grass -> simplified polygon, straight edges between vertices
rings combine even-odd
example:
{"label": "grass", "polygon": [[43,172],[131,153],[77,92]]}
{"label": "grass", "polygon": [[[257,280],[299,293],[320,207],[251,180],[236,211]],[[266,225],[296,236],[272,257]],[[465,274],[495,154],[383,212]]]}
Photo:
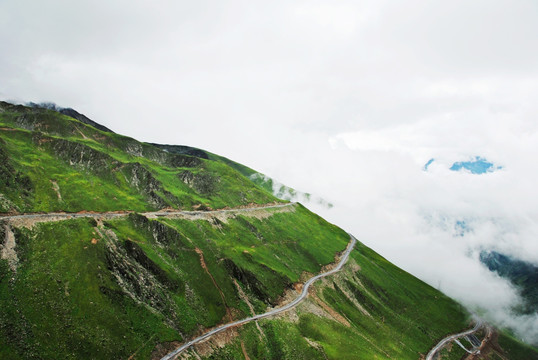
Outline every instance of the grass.
{"label": "grass", "polygon": [[538,360],[538,351],[536,348],[523,343],[515,338],[509,334],[505,332],[500,332],[498,339],[498,343],[500,347],[504,350],[504,354],[510,359],[515,359]]}
{"label": "grass", "polygon": [[[301,317],[302,335],[322,344],[329,358],[370,358],[376,356],[381,358],[416,359],[422,354],[426,354],[433,344],[448,333],[459,331],[468,325],[468,316],[462,307],[433,288],[391,264],[367,247],[359,243],[352,253],[351,260],[360,266],[360,270],[353,270],[353,266],[347,266],[345,271],[324,282],[323,286],[317,285],[319,296],[352,324],[348,329],[342,324],[309,315]],[[357,310],[356,302],[361,304],[369,315]]]}
{"label": "grass", "polygon": [[95,238],[93,224],[86,220],[73,220],[39,225],[35,231],[20,231],[16,234],[18,253],[21,263],[12,281],[5,279],[1,282],[0,298],[2,323],[1,334],[0,359],[30,358],[126,358],[152,335],[159,341],[177,337],[177,333],[165,324],[162,315],[149,312],[124,294],[107,268],[106,257],[107,249],[103,241],[93,245],[91,239]]}
{"label": "grass", "polygon": [[[448,333],[461,331],[469,325],[468,315],[462,307],[435,289],[396,267],[359,242],[352,254],[351,259],[342,272],[329,277],[314,285],[317,294],[325,303],[349,322],[347,326],[329,317],[324,317],[307,310],[317,302],[310,297],[307,301],[313,305],[300,305],[297,311],[298,321],[291,321],[284,318],[261,320],[265,335],[262,342],[253,327],[241,329],[241,338],[244,342],[249,356],[253,359],[304,358],[315,359],[416,359],[425,354],[442,338]],[[364,313],[356,306],[358,302],[369,314]],[[229,345],[230,349],[236,349],[236,342]]]}
{"label": "grass", "polygon": [[[101,131],[50,110],[32,109],[1,103],[5,111],[0,113],[0,156],[4,160],[0,172],[5,175],[0,180],[0,192],[8,200],[0,203],[0,212],[72,211],[91,210],[95,211],[128,210],[141,211],[167,207],[190,209],[197,205],[213,208],[233,207],[253,203],[262,204],[278,200],[271,193],[257,186],[233,168],[221,162],[182,155],[170,154],[153,146],[116,134]],[[192,183],[188,184],[180,178],[186,171],[193,175]]]}
{"label": "grass", "polygon": [[[349,242],[348,234],[297,204],[291,213],[265,209],[267,217],[239,215],[224,221],[209,217],[205,220],[158,219],[150,220],[136,214],[102,223],[89,219],[75,219],[14,229],[19,263],[16,273],[10,269],[6,260],[0,258],[0,358],[80,359],[150,358],[156,345],[172,341],[183,341],[219,324],[251,315],[247,300],[258,313],[266,312],[268,305],[275,305],[292,284],[320,272]],[[117,134],[103,132],[52,111],[31,109],[0,102],[0,212],[100,211],[131,210],[140,212],[166,207],[190,209],[196,206],[219,208],[277,201],[270,193],[247,178],[254,170],[212,154],[206,159],[168,153],[160,149]],[[278,318],[259,321],[263,335],[254,324],[245,325],[230,343],[205,357],[212,359],[234,359],[243,357],[243,347],[252,359],[332,359],[379,358],[416,359],[447,334],[460,331],[468,325],[467,313],[459,305],[431,287],[396,267],[362,244],[357,244],[344,271],[315,284],[316,295],[348,322],[349,326],[309,311],[306,305],[299,305],[294,321]],[[535,353],[504,334],[500,341],[512,356],[532,358]],[[248,300],[239,296],[238,285]],[[310,297],[310,306],[317,306]]]}
{"label": "grass", "polygon": [[[335,253],[345,248],[349,237],[342,231],[334,231],[334,227],[299,205],[294,213],[276,214],[261,220],[241,215],[217,227],[210,221],[165,220],[148,220],[138,214],[108,222],[98,231],[94,219],[77,219],[36,225],[32,230],[16,229],[17,249],[20,265],[15,274],[11,272],[4,261],[0,262],[1,273],[0,286],[0,358],[126,358],[138,350],[137,358],[147,358],[156,344],[192,336],[201,330],[229,320],[226,314],[229,308],[235,319],[245,317],[251,313],[239,296],[233,281],[235,275],[259,313],[265,310],[267,304],[276,300],[290,284],[299,278],[304,269],[319,273],[321,266],[332,261]],[[283,266],[281,261],[271,259],[271,251],[288,261],[288,266]],[[207,269],[203,268],[196,248],[201,250]],[[309,229],[318,236],[308,236]],[[243,251],[251,251],[253,255],[246,255]]]}

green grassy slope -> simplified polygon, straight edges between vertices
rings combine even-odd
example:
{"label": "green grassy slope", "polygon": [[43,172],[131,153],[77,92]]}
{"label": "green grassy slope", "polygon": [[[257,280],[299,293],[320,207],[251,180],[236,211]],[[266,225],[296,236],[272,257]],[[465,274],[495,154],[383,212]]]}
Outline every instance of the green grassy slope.
{"label": "green grassy slope", "polygon": [[272,210],[266,210],[268,218],[237,216],[225,222],[211,218],[207,220],[150,220],[134,213],[126,218],[98,224],[94,219],[81,219],[39,224],[30,229],[15,229],[19,265],[15,271],[9,270],[6,260],[0,260],[0,308],[0,358],[127,358],[138,350],[138,358],[147,358],[156,345],[163,342],[188,338],[205,328],[247,316],[249,308],[239,295],[234,280],[241,286],[258,312],[263,312],[267,305],[275,303],[280,295],[306,271],[317,274],[323,265],[332,262],[335,253],[344,249],[348,241],[347,234],[322,220],[301,206],[296,206],[292,212],[270,214]]}
{"label": "green grassy slope", "polygon": [[538,360],[538,352],[536,348],[522,343],[510,335],[506,333],[501,333],[498,339],[498,346],[502,349],[501,356],[499,356],[498,351],[491,356],[491,359],[502,359],[502,356],[512,359]]}
{"label": "green grassy slope", "polygon": [[195,206],[210,208],[244,205],[251,203],[265,203],[278,200],[268,192],[258,187],[234,169],[222,163],[185,155],[170,154],[160,149],[117,134],[102,131],[51,110],[35,109],[0,102],[0,198],[0,212],[69,211],[91,210],[98,211],[121,210],[148,210],[168,207],[189,209]]}
{"label": "green grassy slope", "polygon": [[[335,260],[335,255],[345,249],[350,236],[298,204],[237,214],[201,212],[196,220],[185,217],[148,219],[139,212],[169,207],[188,210],[245,206],[251,203],[264,204],[278,201],[270,193],[221,160],[168,151],[114,133],[104,132],[53,111],[0,103],[0,213],[128,210],[138,212],[109,221],[83,218],[44,223],[15,225],[0,218],[0,359],[154,359],[181,343],[219,324],[263,312],[295,294],[293,287]],[[468,327],[467,314],[456,302],[391,264],[364,245],[358,244],[343,272],[317,283],[307,300],[288,314],[242,327],[225,336],[218,345],[212,342],[189,351],[202,358],[257,359],[312,359],[371,358],[416,359],[447,334]],[[513,354],[527,351],[506,340]]]}
{"label": "green grassy slope", "polygon": [[[433,288],[391,264],[367,247],[359,243],[352,253],[352,257],[342,272],[325,279],[314,287],[317,298],[311,297],[294,312],[294,316],[283,316],[277,319],[263,320],[261,325],[265,332],[271,334],[260,341],[255,327],[245,327],[241,332],[241,336],[225,348],[220,350],[219,356],[210,355],[206,358],[218,358],[227,354],[228,358],[240,358],[242,353],[241,340],[251,358],[277,359],[282,358],[328,359],[417,359],[426,354],[435,343],[451,332],[457,332],[469,325],[466,312],[456,303]],[[339,315],[331,315],[333,311]]]}
{"label": "green grassy slope", "polygon": [[[227,165],[240,173],[246,177],[258,186],[280,198],[286,197],[289,198],[297,195],[299,193],[294,189],[281,184],[277,190],[275,188],[273,179],[265,175],[260,173],[253,169],[222,156],[206,151],[200,149],[187,146],[168,145],[156,144],[150,144],[155,146],[171,153],[185,155],[190,155],[205,159],[209,159]],[[311,194],[304,194],[308,197]]]}

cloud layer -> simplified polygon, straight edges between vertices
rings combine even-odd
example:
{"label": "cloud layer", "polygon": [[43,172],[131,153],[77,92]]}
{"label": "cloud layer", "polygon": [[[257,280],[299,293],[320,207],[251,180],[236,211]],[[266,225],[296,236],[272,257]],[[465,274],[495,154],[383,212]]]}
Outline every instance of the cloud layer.
{"label": "cloud layer", "polygon": [[[154,1],[76,1],[54,0],[43,3],[7,0],[0,3],[0,42],[4,51],[0,61],[0,97],[6,100],[49,101],[72,107],[117,132],[145,141],[198,146],[242,162],[295,188],[318,195],[334,203],[335,208],[323,214],[402,267],[467,304],[489,310],[487,314],[505,325],[517,325],[530,341],[538,339],[537,318],[515,318],[508,309],[517,299],[513,288],[478,264],[477,251],[488,247],[538,264],[538,196],[534,188],[538,180],[538,169],[534,164],[538,149],[538,48],[534,42],[538,29],[538,5],[532,0],[514,2],[497,0],[435,2],[409,1],[275,1],[263,3],[242,1]],[[448,171],[450,164],[479,155],[504,168],[481,176]],[[464,221],[469,227],[462,237],[456,221]],[[430,158],[437,159],[425,173],[422,168]]]}

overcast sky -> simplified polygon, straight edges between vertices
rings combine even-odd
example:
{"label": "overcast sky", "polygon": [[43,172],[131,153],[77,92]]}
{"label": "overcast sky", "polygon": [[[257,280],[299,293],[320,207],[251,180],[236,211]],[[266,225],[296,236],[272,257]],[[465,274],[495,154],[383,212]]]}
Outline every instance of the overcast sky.
{"label": "overcast sky", "polygon": [[[487,271],[476,259],[481,248],[496,249],[538,264],[538,167],[535,160],[538,155],[538,1],[518,1],[264,1],[59,1],[0,0],[0,99],[18,101],[50,101],[73,108],[117,132],[143,141],[189,145],[209,150],[245,164],[295,188],[317,194],[337,205],[330,211],[320,210],[328,219],[340,225],[393,262],[472,307],[488,308],[490,316],[505,324],[518,324],[527,337],[538,341],[538,318],[516,318],[506,309],[518,299],[508,284]],[[483,176],[448,171],[452,162],[482,156],[504,169]],[[456,221],[466,221],[470,230],[461,237],[453,227]],[[437,159],[425,173],[423,166],[431,157]]]}

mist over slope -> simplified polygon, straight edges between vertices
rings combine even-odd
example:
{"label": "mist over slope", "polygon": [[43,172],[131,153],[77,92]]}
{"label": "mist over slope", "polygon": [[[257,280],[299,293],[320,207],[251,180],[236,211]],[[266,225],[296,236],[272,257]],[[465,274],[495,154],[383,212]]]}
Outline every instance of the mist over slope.
{"label": "mist over slope", "polygon": [[[535,136],[517,138],[510,135],[505,138],[494,137],[498,146],[488,146],[478,153],[475,144],[468,144],[465,139],[443,138],[441,131],[432,126],[418,125],[415,129],[419,144],[406,144],[397,139],[393,131],[381,131],[372,135],[372,139],[383,137],[378,143],[364,143],[369,133],[336,137],[324,152],[314,154],[326,165],[324,172],[312,173],[316,177],[322,177],[329,185],[320,184],[311,190],[329,199],[335,206],[329,212],[320,207],[314,210],[338,225],[361,232],[366,243],[395,263],[479,312],[496,323],[514,329],[520,338],[532,343],[538,342],[538,317],[534,314],[521,315],[518,310],[522,301],[518,290],[507,280],[490,271],[479,259],[481,251],[494,251],[536,265],[538,249],[535,239],[538,231],[535,185],[538,175],[530,165],[536,149]],[[477,153],[492,163],[496,170],[477,175],[464,169],[457,171],[450,170],[453,164],[474,159]],[[424,165],[432,158],[436,159],[424,172]],[[303,182],[290,180],[296,187]],[[439,141],[439,145],[429,145],[433,141]],[[509,150],[500,152],[501,147]]]}
{"label": "mist over slope", "polygon": [[[215,326],[268,310],[294,298],[305,280],[335,262],[350,240],[347,233],[298,204],[284,203],[224,162],[171,151],[98,129],[50,110],[23,107],[1,102],[0,107],[0,148],[2,157],[0,239],[0,357],[5,358],[159,358],[182,343]],[[186,357],[276,359],[295,357],[312,359],[381,358],[415,359],[425,354],[440,338],[469,326],[470,316],[461,306],[432,287],[395,266],[359,242],[342,272],[315,285],[307,300],[285,314],[241,327],[186,351]],[[504,351],[518,349],[535,357],[534,352],[511,342]],[[28,212],[41,214],[17,216]]]}
{"label": "mist over slope", "polygon": [[[518,303],[517,290],[480,264],[479,253],[489,250],[536,265],[538,209],[536,158],[538,151],[538,46],[538,12],[536,0],[494,0],[429,2],[376,0],[323,2],[317,1],[228,2],[215,6],[209,2],[159,1],[159,7],[147,2],[41,1],[1,1],[0,35],[4,55],[0,59],[0,98],[11,99],[53,100],[91,116],[117,132],[146,142],[193,145],[236,160],[293,188],[319,195],[336,206],[324,215],[360,236],[362,240],[393,262],[476,309],[485,309],[501,323],[521,326],[519,334],[535,334],[536,322],[511,316],[511,308]],[[466,162],[478,155],[504,169],[474,177],[466,172],[448,172],[453,163]],[[21,185],[14,192],[25,198],[28,183],[23,175],[8,178]],[[53,204],[57,192],[42,184]],[[206,195],[186,205],[208,204]],[[427,173],[421,170],[431,158],[437,159]],[[120,200],[134,202],[129,191]],[[61,196],[70,184],[59,184]],[[139,205],[148,194],[137,196]]]}

